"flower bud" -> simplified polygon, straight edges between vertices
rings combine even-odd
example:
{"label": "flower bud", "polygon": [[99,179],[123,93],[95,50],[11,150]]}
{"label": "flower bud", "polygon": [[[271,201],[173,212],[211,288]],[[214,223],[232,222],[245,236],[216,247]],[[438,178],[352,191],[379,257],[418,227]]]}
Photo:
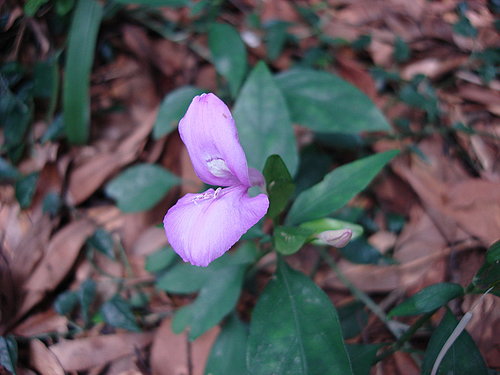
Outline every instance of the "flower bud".
{"label": "flower bud", "polygon": [[317,240],[318,240],[324,244],[332,246],[339,248],[346,246],[351,239],[353,233],[351,229],[342,229],[340,230],[328,230],[320,233],[316,235]]}

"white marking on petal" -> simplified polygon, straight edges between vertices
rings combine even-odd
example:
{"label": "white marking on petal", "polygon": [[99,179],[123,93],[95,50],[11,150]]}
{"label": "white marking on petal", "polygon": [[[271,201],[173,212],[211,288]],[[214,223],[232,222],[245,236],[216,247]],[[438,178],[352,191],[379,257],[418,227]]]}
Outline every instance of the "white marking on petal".
{"label": "white marking on petal", "polygon": [[215,158],[207,161],[207,166],[211,174],[215,176],[216,177],[225,177],[232,176],[232,174],[224,160],[220,158]]}

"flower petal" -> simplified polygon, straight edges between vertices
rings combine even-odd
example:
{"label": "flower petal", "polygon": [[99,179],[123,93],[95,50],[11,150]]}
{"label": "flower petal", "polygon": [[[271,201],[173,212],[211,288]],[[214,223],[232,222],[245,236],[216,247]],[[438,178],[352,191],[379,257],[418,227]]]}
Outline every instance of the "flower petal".
{"label": "flower petal", "polygon": [[248,187],[239,185],[217,190],[210,189],[200,194],[188,194],[181,198],[166,214],[164,220],[165,231],[170,244],[183,260],[198,266],[205,266],[228,251],[240,238],[244,234],[266,214],[269,204],[268,197],[264,193],[254,197],[249,197],[247,193]]}
{"label": "flower petal", "polygon": [[228,107],[214,94],[209,93],[196,96],[192,101],[185,115],[179,123],[179,133],[189,153],[195,172],[202,181],[208,184],[219,186],[243,185],[250,186],[249,174],[246,157],[238,139],[237,129]]}

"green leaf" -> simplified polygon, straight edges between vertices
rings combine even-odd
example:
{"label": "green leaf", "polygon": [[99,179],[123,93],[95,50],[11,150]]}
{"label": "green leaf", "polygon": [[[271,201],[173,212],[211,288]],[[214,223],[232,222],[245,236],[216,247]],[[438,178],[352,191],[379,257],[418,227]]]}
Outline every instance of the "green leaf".
{"label": "green leaf", "polygon": [[158,250],[153,253],[149,254],[146,258],[146,262],[145,267],[146,270],[151,273],[155,273],[163,270],[167,268],[176,258],[176,254],[170,246],[164,246]]}
{"label": "green leaf", "polygon": [[399,316],[405,316],[421,314],[431,312],[445,305],[453,299],[463,296],[464,292],[463,288],[459,284],[449,283],[439,283],[426,287],[400,304],[392,309],[388,315],[388,317]]}
{"label": "green leaf", "polygon": [[21,175],[19,171],[7,161],[4,158],[0,157],[0,181],[9,180],[14,180],[20,177]]}
{"label": "green leaf", "polygon": [[115,0],[113,1],[117,3],[128,4],[135,4],[156,7],[183,7],[188,5],[189,4],[189,0]]}
{"label": "green leaf", "polygon": [[239,320],[236,314],[232,314],[226,321],[213,346],[208,357],[204,373],[206,375],[227,375],[246,374],[246,365],[245,360],[248,331],[246,325]]}
{"label": "green leaf", "polygon": [[24,6],[24,11],[25,15],[29,17],[33,17],[41,6],[48,2],[50,0],[27,0]]}
{"label": "green leaf", "polygon": [[265,41],[267,53],[268,58],[272,61],[278,58],[282,51],[286,41],[288,33],[287,29],[294,24],[286,21],[274,20],[265,25]]}
{"label": "green leaf", "polygon": [[373,363],[375,359],[377,352],[381,345],[379,344],[348,344],[346,346],[351,362],[354,375],[370,375],[370,370]]}
{"label": "green leaf", "polygon": [[500,241],[497,241],[489,248],[486,254],[485,262],[474,277],[472,283],[472,285],[484,290],[488,289],[493,286],[494,288],[492,292],[493,293],[498,296],[500,296]]}
{"label": "green leaf", "polygon": [[157,281],[156,288],[170,293],[183,294],[188,294],[196,292],[202,288],[205,284],[213,271],[211,267],[199,267],[188,264],[178,264],[163,274]]}
{"label": "green leaf", "polygon": [[63,205],[63,203],[61,198],[58,193],[52,192],[48,192],[45,196],[43,200],[42,207],[42,211],[44,214],[48,214],[52,217],[55,217],[59,212]]}
{"label": "green leaf", "polygon": [[136,322],[135,317],[128,302],[118,295],[115,295],[101,306],[101,312],[103,316],[104,321],[108,324],[114,327],[121,328],[131,331],[140,332],[140,329]]}
{"label": "green leaf", "polygon": [[0,336],[0,365],[4,367],[8,371],[15,375],[16,375],[16,368],[18,353],[17,343],[14,338],[9,335],[7,336]]}
{"label": "green leaf", "polygon": [[192,341],[220,322],[229,312],[233,310],[238,300],[240,294],[246,267],[249,263],[254,263],[257,249],[254,243],[244,243],[234,255],[225,255],[214,262],[208,267],[210,273],[203,285],[196,299],[193,303],[182,308],[176,312],[172,324],[172,328],[174,332],[179,333],[189,326],[189,339]]}
{"label": "green leaf", "polygon": [[409,59],[411,50],[410,49],[408,45],[401,37],[397,36],[395,40],[394,49],[393,55],[395,60],[399,63],[405,62]]}
{"label": "green leaf", "polygon": [[251,72],[238,97],[233,111],[238,129],[240,141],[246,153],[250,166],[262,170],[268,157],[274,154],[281,156],[292,176],[296,173],[298,161],[296,142],[287,107],[285,100],[275,81],[264,62],[259,62]]}
{"label": "green leaf", "polygon": [[248,374],[257,375],[335,375],[339,374],[346,375],[353,374],[350,363],[342,337],[342,333],[336,311],[327,295],[306,276],[290,268],[287,264],[280,260],[278,266],[276,278],[271,280],[260,297],[253,312],[248,342],[247,357]]}
{"label": "green leaf", "polygon": [[385,152],[373,155],[342,166],[327,174],[321,182],[301,193],[294,202],[288,214],[286,221],[287,225],[293,225],[312,220],[324,217],[345,205],[348,201],[365,188],[378,173],[399,151],[395,150]]}
{"label": "green leaf", "polygon": [[88,238],[87,243],[94,248],[106,256],[111,259],[116,259],[114,251],[114,243],[110,233],[106,231],[106,230],[102,228],[98,228],[92,235],[92,236]]}
{"label": "green leaf", "polygon": [[96,293],[96,283],[91,279],[86,279],[82,284],[78,292],[78,298],[80,303],[81,309],[82,318],[86,325],[90,322],[89,315],[90,307],[94,300]]}
{"label": "green leaf", "polygon": [[[439,375],[457,374],[464,375],[488,375],[488,370],[484,361],[475,343],[468,333],[464,330],[448,351],[441,364],[437,373]],[[436,359],[443,346],[457,325],[457,321],[448,309],[441,322],[432,335],[427,348],[422,365],[422,375],[429,375]]]}
{"label": "green leaf", "polygon": [[173,332],[180,333],[189,326],[189,339],[194,340],[220,322],[235,306],[238,300],[241,290],[245,268],[242,266],[230,266],[223,268],[209,277],[205,284],[201,289],[199,295],[193,303],[178,310],[175,314],[172,325]]}
{"label": "green leaf", "polygon": [[203,90],[192,86],[183,86],[167,94],[161,103],[156,121],[153,130],[153,137],[157,139],[174,130],[178,123],[185,113],[189,105],[194,97],[203,93]]}
{"label": "green leaf", "polygon": [[90,109],[90,100],[89,91],[90,73],[92,66],[97,35],[103,12],[101,4],[94,0],[78,0],[69,33],[68,42],[68,49],[66,59],[63,90],[63,112],[66,135],[71,143],[79,144],[83,144],[87,142],[89,135]]}
{"label": "green leaf", "polygon": [[348,243],[347,245],[339,250],[343,257],[353,263],[362,264],[377,264],[383,259],[383,255],[364,238],[357,238]]}
{"label": "green leaf", "polygon": [[39,176],[39,172],[35,172],[23,177],[16,182],[15,187],[15,192],[16,198],[20,204],[21,208],[26,208],[30,206],[32,201],[33,196],[36,190],[36,187]]}
{"label": "green leaf", "polygon": [[279,74],[275,79],[284,94],[291,113],[292,121],[308,127],[316,132],[328,132],[357,133],[363,131],[369,131],[390,130],[390,126],[380,111],[368,97],[354,86],[333,74],[307,69],[296,69]]}
{"label": "green leaf", "polygon": [[79,298],[77,293],[73,291],[67,291],[60,294],[57,298],[54,303],[54,308],[57,313],[61,315],[69,315],[75,308]]}
{"label": "green leaf", "polygon": [[270,205],[267,213],[269,217],[273,218],[280,214],[285,208],[290,198],[294,192],[294,186],[292,178],[285,164],[279,155],[271,155],[266,162],[263,172],[266,182],[266,189],[269,197]]}
{"label": "green leaf", "polygon": [[75,0],[56,0],[56,13],[60,16],[65,16],[74,6]]}
{"label": "green leaf", "polygon": [[[341,307],[337,310],[341,325],[344,339],[349,339],[354,337],[360,334],[363,329],[368,321],[368,315],[364,308],[364,304],[358,301],[353,302]],[[354,367],[354,364],[351,357],[351,362]]]}
{"label": "green leaf", "polygon": [[137,164],[127,169],[106,185],[105,190],[107,195],[117,201],[118,208],[124,212],[135,212],[147,210],[152,207],[161,200],[172,187],[178,184],[179,179],[168,171],[160,166],[152,164]]}
{"label": "green leaf", "polygon": [[232,96],[236,97],[247,69],[247,56],[245,46],[237,30],[228,24],[214,23],[209,27],[208,39],[208,43],[212,56],[213,62],[218,73],[227,79]]}
{"label": "green leaf", "polygon": [[309,230],[303,228],[297,227],[289,227],[279,226],[274,229],[273,240],[274,248],[279,252],[285,255],[289,255],[294,253],[298,251],[304,244],[313,232]]}

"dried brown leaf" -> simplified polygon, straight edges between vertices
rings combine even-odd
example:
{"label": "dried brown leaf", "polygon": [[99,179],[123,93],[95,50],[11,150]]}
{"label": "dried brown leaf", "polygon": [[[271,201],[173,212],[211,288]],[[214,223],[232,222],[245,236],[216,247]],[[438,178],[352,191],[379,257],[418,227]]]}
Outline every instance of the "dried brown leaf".
{"label": "dried brown leaf", "polygon": [[65,371],[80,371],[105,364],[119,358],[135,352],[136,349],[140,349],[150,344],[154,336],[153,332],[146,332],[144,333],[123,333],[91,337],[73,340],[65,340],[49,347],[50,351],[54,354],[61,364]]}
{"label": "dried brown leaf", "polygon": [[64,370],[59,362],[52,352],[39,340],[35,339],[30,341],[29,350],[30,351],[29,358],[30,365],[41,374],[48,375],[63,375],[65,374]]}
{"label": "dried brown leaf", "polygon": [[[156,334],[151,351],[151,366],[153,375],[181,375],[190,373],[193,375],[202,375],[209,352],[219,330],[218,327],[212,329],[197,339],[193,342],[188,344],[187,334],[176,334],[171,331],[171,319],[165,319],[162,323]],[[190,359],[191,357],[192,372],[188,372],[188,350],[191,350]]]}

